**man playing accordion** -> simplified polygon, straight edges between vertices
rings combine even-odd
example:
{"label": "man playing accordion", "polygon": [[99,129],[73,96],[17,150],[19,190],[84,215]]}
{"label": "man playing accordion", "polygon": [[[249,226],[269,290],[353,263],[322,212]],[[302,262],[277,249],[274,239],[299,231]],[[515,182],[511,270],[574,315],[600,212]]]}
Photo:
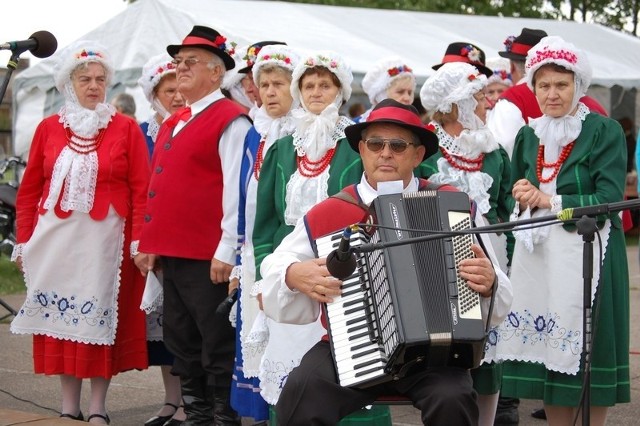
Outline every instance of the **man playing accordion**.
{"label": "man playing accordion", "polygon": [[[421,190],[456,190],[450,187],[438,187],[425,180],[414,177],[413,169],[438,149],[438,137],[424,127],[415,108],[389,99],[381,102],[373,110],[367,121],[347,127],[345,131],[351,147],[361,155],[365,171],[360,183],[346,187],[341,193],[322,202],[311,209],[275,251],[263,261],[261,268],[263,279],[263,304],[266,315],[279,322],[305,324],[316,320],[322,303],[328,303],[341,294],[342,281],[332,277],[327,268],[325,258],[315,258],[314,239],[356,223],[364,223],[369,215],[368,207],[377,196],[379,183],[397,182],[403,193]],[[333,425],[346,415],[374,402],[380,395],[404,395],[420,410],[423,423],[431,425],[475,425],[478,421],[478,410],[469,370],[457,367],[427,368],[418,362],[401,378],[361,389],[341,386],[338,381],[329,343],[326,337],[309,350],[289,376],[276,407],[277,423],[284,425]],[[497,288],[491,320],[491,324],[498,324],[506,315],[511,302],[511,283],[478,244],[470,247],[476,257],[463,260],[458,264],[458,273],[480,297],[485,317],[495,284]]]}

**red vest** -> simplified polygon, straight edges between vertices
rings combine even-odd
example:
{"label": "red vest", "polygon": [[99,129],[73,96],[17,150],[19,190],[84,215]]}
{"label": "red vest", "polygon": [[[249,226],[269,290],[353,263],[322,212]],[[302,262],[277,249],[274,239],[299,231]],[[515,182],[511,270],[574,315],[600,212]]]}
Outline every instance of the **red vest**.
{"label": "red vest", "polygon": [[[518,84],[504,91],[501,96],[501,99],[505,99],[511,102],[521,111],[523,119],[527,124],[529,118],[540,118],[542,115],[537,99],[532,91],[527,84]],[[584,96],[579,100],[588,107],[591,112],[595,112],[606,117],[608,112],[594,99],[588,96]]]}
{"label": "red vest", "polygon": [[242,115],[242,110],[234,103],[226,99],[221,99],[213,103],[187,123],[176,135],[172,137],[173,128],[165,124],[161,127],[157,140],[152,162],[152,174],[149,186],[146,211],[139,249],[143,252],[160,255],[203,260],[212,259],[222,234],[220,225],[223,217],[222,201],[223,187],[223,172],[218,150],[220,138],[230,123]]}

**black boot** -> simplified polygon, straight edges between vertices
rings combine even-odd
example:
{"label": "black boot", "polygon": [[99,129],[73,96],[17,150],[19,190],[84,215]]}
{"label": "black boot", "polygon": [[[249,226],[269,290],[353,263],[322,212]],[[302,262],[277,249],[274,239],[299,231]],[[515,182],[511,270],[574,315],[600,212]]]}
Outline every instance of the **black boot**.
{"label": "black boot", "polygon": [[519,424],[519,415],[518,408],[520,400],[516,398],[500,397],[498,401],[497,409],[494,422],[494,426],[515,426]]}
{"label": "black boot", "polygon": [[184,405],[184,410],[187,417],[182,426],[210,426],[214,424],[214,414],[212,401],[212,397],[207,394],[206,376],[191,378],[185,378],[181,377],[181,385],[182,397]]}
{"label": "black boot", "polygon": [[241,426],[241,418],[234,409],[230,406],[230,391],[229,387],[213,387],[213,401],[215,422],[214,426]]}

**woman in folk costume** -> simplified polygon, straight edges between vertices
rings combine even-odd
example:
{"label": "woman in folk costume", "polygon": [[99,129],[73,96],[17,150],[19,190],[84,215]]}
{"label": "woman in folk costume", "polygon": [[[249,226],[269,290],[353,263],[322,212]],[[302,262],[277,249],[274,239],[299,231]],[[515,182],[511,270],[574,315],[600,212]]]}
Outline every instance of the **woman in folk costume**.
{"label": "woman in folk costume", "polygon": [[[256,165],[262,164],[259,175],[256,214],[253,237],[253,243],[256,266],[256,293],[261,293],[261,286],[270,284],[261,281],[260,268],[263,259],[277,247],[285,236],[292,231],[296,223],[312,206],[338,192],[345,186],[359,181],[362,173],[360,156],[351,149],[344,133],[344,128],[353,122],[347,118],[339,115],[338,109],[351,95],[352,72],[349,66],[334,52],[320,52],[301,59],[293,71],[290,89],[294,105],[301,105],[290,112],[294,127],[293,135],[277,140],[264,155],[264,163],[259,155],[256,160]],[[288,325],[269,321],[269,350],[262,359],[259,375],[263,398],[272,405],[276,403],[289,372],[298,365],[301,358],[325,333],[320,321],[306,325]]]}
{"label": "woman in folk costume", "polygon": [[[162,287],[154,274],[148,274],[141,307],[147,314],[147,345],[149,356],[149,365],[160,366],[165,393],[164,404],[156,414],[145,422],[145,426],[179,425],[186,417],[181,406],[181,391],[179,377],[170,374],[174,358],[163,343],[162,314]],[[147,121],[139,124],[145,136],[150,157],[152,154],[159,128],[163,121],[185,105],[184,99],[178,90],[176,78],[175,67],[170,56],[166,54],[160,54],[149,59],[143,67],[141,76],[138,82],[151,106],[153,114]]]}
{"label": "woman in folk costume", "polygon": [[[444,63],[423,85],[420,92],[422,104],[430,113],[432,120],[428,126],[438,135],[440,151],[423,162],[419,169],[421,175],[438,184],[449,184],[468,194],[476,207],[476,225],[492,224],[508,220],[507,199],[509,195],[509,161],[506,153],[495,140],[485,124],[488,103],[483,92],[487,78],[472,65],[460,62]],[[500,367],[491,362],[492,342],[489,338],[487,355],[479,368],[472,370],[473,385],[479,395],[480,425],[493,425],[500,384]],[[507,273],[507,248],[505,235],[490,234],[491,242],[503,271]]]}
{"label": "woman in folk costume", "polygon": [[268,419],[268,405],[260,394],[259,374],[261,361],[267,345],[267,320],[261,312],[257,298],[251,293],[255,280],[255,262],[253,248],[254,225],[257,206],[257,190],[264,156],[276,140],[292,134],[294,130],[292,118],[290,112],[293,102],[290,90],[292,73],[299,60],[299,55],[286,45],[265,45],[256,56],[252,68],[252,76],[263,100],[262,106],[256,110],[253,127],[249,131],[244,142],[244,154],[241,168],[238,231],[241,253],[231,279],[240,281],[236,314],[236,357],[234,381],[232,385],[231,400],[232,405],[239,415],[259,421]]}
{"label": "woman in folk costume", "polygon": [[92,41],[79,41],[61,52],[55,78],[56,87],[64,96],[65,102],[58,114],[44,119],[37,128],[31,147],[28,164],[17,197],[17,228],[18,244],[13,256],[23,270],[27,287],[27,299],[11,325],[13,333],[34,334],[34,372],[49,375],[60,375],[62,400],[62,417],[81,419],[80,397],[83,378],[91,378],[91,395],[88,420],[92,423],[109,423],[105,403],[110,378],[119,372],[147,367],[144,313],[139,308],[145,281],[132,260],[141,226],[150,171],[147,151],[142,133],[134,120],[118,113],[105,100],[106,89],[113,75],[113,65],[104,47]]}
{"label": "woman in folk costume", "polygon": [[362,80],[362,88],[367,95],[372,106],[360,116],[355,118],[354,122],[366,121],[371,111],[380,101],[390,98],[406,105],[411,105],[414,100],[414,94],[416,86],[416,81],[412,70],[403,59],[396,57],[380,59],[364,76]]}
{"label": "woman in folk costume", "polygon": [[153,152],[155,142],[160,126],[165,119],[185,105],[184,99],[177,89],[177,84],[175,75],[175,66],[172,62],[172,58],[166,54],[160,54],[149,59],[143,67],[141,76],[138,81],[146,98],[151,105],[152,113],[148,120],[140,124],[146,139],[150,157]]}
{"label": "woman in folk costume", "polygon": [[[591,68],[585,53],[559,37],[550,36],[544,38],[528,52],[525,65],[527,83],[535,94],[543,114],[518,132],[512,159],[512,174],[515,219],[556,213],[563,209],[622,201],[625,187],[626,146],[623,131],[616,121],[593,113],[578,99],[585,94],[591,80]],[[580,403],[585,367],[583,352],[583,241],[573,224],[549,226],[517,232],[511,275],[514,291],[514,302],[510,313],[499,329],[497,356],[504,360],[503,395],[522,398],[543,399],[549,425],[572,424]],[[591,301],[592,301],[591,394],[590,424],[602,425],[606,422],[607,407],[630,400],[629,373],[629,280],[624,237],[619,216],[613,213],[597,217],[602,251],[595,246]]]}

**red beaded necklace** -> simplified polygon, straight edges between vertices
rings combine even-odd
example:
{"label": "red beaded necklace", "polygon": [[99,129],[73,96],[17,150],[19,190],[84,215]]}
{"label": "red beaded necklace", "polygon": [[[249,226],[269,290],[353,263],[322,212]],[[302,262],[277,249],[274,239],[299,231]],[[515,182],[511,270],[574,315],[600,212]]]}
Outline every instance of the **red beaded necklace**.
{"label": "red beaded necklace", "polygon": [[93,138],[85,138],[80,136],[76,134],[68,127],[65,128],[67,139],[67,146],[72,150],[77,153],[83,154],[87,154],[96,151],[99,147],[103,141],[106,128],[99,129],[97,136]]}
{"label": "red beaded necklace", "polygon": [[[540,183],[548,183],[555,179],[558,174],[560,169],[570,154],[576,141],[574,141],[563,147],[563,148],[556,162],[552,163],[548,163],[544,162],[544,145],[539,145],[536,166],[536,171],[537,177]],[[553,168],[553,173],[547,178],[543,178],[542,175],[543,168]]]}
{"label": "red beaded necklace", "polygon": [[[469,172],[473,172],[480,171],[483,166],[483,161],[486,154],[482,153],[475,159],[471,159],[458,155],[450,154],[443,148],[440,149],[444,157],[448,162],[451,166],[457,169]],[[468,166],[464,164],[469,164]]]}
{"label": "red beaded necklace", "polygon": [[261,140],[259,144],[256,156],[256,158],[254,166],[254,176],[257,182],[259,179],[260,169],[261,169],[263,162],[263,152],[266,140],[266,136],[261,139]]}
{"label": "red beaded necklace", "polygon": [[299,173],[303,176],[309,178],[315,177],[319,175],[326,170],[330,163],[335,152],[335,148],[331,148],[319,161],[312,161],[308,158],[306,154],[303,156],[297,156],[297,165]]}

